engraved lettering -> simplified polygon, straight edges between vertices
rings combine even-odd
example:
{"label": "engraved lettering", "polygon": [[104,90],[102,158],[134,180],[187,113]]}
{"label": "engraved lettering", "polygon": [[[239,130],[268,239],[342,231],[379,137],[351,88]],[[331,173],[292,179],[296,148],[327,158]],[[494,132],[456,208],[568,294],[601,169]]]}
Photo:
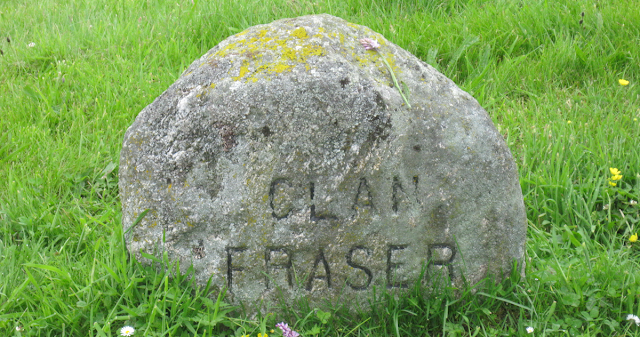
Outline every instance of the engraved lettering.
{"label": "engraved lettering", "polygon": [[[394,176],[392,184],[392,209],[394,213],[398,213],[401,204],[409,199],[406,193],[398,176]],[[418,176],[413,176],[413,180],[414,188],[415,189],[414,193],[417,194],[419,178]]]}
{"label": "engraved lettering", "polygon": [[[259,282],[259,275],[263,275],[265,289],[272,289],[280,287],[291,289],[297,288],[296,284],[293,264],[295,252],[292,248],[284,246],[269,246],[262,248],[264,252],[264,269],[260,271],[253,268],[255,264],[251,261],[257,254],[258,250],[242,245],[226,247],[226,262],[227,266],[226,279],[227,287],[231,291]],[[347,275],[338,275],[339,279],[345,279],[346,286],[353,291],[362,291],[370,288],[374,278],[374,273],[381,273],[386,272],[386,288],[391,289],[408,289],[414,269],[419,267],[409,263],[410,244],[387,244],[386,249],[386,264],[381,271],[375,262],[371,260],[374,256],[374,249],[363,245],[352,246],[343,256],[348,267],[338,268],[339,272]],[[424,281],[429,282],[439,280],[447,281],[456,279],[457,273],[453,266],[457,255],[455,244],[445,243],[428,244],[427,251],[427,257],[428,263]],[[307,259],[309,268],[306,280],[301,285],[302,289],[310,292],[316,289],[332,289],[335,276],[329,263],[329,257],[321,247],[313,257],[313,263]],[[197,241],[195,248],[204,246],[203,241]]]}
{"label": "engraved lettering", "polygon": [[355,211],[366,209],[371,209],[373,206],[373,200],[371,192],[368,184],[366,178],[362,178],[361,177],[353,207]]}
{"label": "engraved lettering", "polygon": [[408,284],[406,281],[398,280],[399,276],[395,273],[404,263],[395,261],[396,254],[400,252],[408,247],[408,245],[389,245],[387,252],[387,288],[408,288]]}
{"label": "engraved lettering", "polygon": [[291,196],[293,193],[291,185],[285,179],[280,179],[276,179],[272,181],[269,192],[269,198],[270,206],[272,210],[272,216],[277,219],[282,219],[288,217],[294,207],[291,200]]}
{"label": "engraved lettering", "polygon": [[364,266],[353,261],[355,255],[356,259],[358,257],[366,256],[366,258],[370,257],[372,254],[371,250],[363,246],[356,246],[352,247],[346,257],[347,264],[353,268],[361,270],[366,276],[366,281],[359,284],[355,284],[350,281],[352,280],[347,280],[347,285],[355,290],[363,290],[367,289],[370,285],[372,281],[373,275],[370,269]]}
{"label": "engraved lettering", "polygon": [[430,245],[429,249],[430,267],[430,274],[434,271],[437,273],[442,273],[442,270],[446,269],[445,275],[447,275],[451,281],[454,279],[454,272],[450,265],[452,264],[455,257],[455,247],[451,245],[445,244],[436,244],[434,245]]}
{"label": "engraved lettering", "polygon": [[402,187],[397,176],[393,178],[392,189],[392,208],[395,213],[399,212],[398,211],[398,202],[399,204],[398,196],[398,192],[403,192]]}
{"label": "engraved lettering", "polygon": [[279,270],[284,270],[287,285],[291,288],[293,287],[292,268],[291,253],[287,248],[281,247],[267,247],[265,253],[265,272],[266,270],[265,284],[267,289],[271,289],[270,284],[270,279],[274,279],[275,274],[279,274]]}
{"label": "engraved lettering", "polygon": [[[309,274],[307,282],[306,291],[312,291],[314,282],[314,280],[321,280],[326,279],[327,288],[331,288],[331,275],[328,262],[325,257],[324,253],[321,248],[315,258],[314,264]],[[317,268],[321,261],[324,268],[324,275],[316,276]]]}
{"label": "engraved lettering", "polygon": [[321,220],[336,220],[337,218],[338,217],[332,215],[325,211],[325,212],[316,213],[316,208],[314,203],[315,189],[315,184],[312,182],[310,182],[310,197],[311,201],[310,212],[310,221],[315,222],[317,222]]}
{"label": "engraved lettering", "polygon": [[240,272],[244,271],[245,267],[234,266],[233,261],[234,255],[239,254],[246,251],[248,249],[245,247],[227,247],[227,286],[230,291],[232,289],[234,272]]}

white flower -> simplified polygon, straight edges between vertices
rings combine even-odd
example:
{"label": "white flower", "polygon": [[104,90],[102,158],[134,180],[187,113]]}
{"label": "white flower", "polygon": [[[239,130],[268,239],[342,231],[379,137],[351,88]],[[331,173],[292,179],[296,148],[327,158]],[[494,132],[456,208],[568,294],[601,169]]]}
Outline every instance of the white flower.
{"label": "white flower", "polygon": [[120,332],[121,336],[131,336],[134,334],[135,330],[133,327],[129,326],[124,326],[124,327],[120,329]]}
{"label": "white flower", "polygon": [[630,200],[629,204],[632,205],[636,205],[637,203],[638,202],[634,200]]}
{"label": "white flower", "polygon": [[368,50],[374,50],[380,48],[380,45],[376,40],[368,38],[364,38],[360,40],[360,42],[365,49]]}
{"label": "white flower", "polygon": [[631,320],[634,321],[637,326],[640,326],[640,318],[637,316],[632,314],[628,314],[626,318],[627,320]]}
{"label": "white flower", "polygon": [[30,42],[28,45],[28,47],[32,48],[35,47],[35,43],[34,42]]}
{"label": "white flower", "polygon": [[534,328],[530,326],[526,328],[527,333],[531,334],[532,333],[534,332]]}
{"label": "white flower", "polygon": [[17,332],[21,332],[24,331],[24,327],[20,326],[16,326],[15,329]]}

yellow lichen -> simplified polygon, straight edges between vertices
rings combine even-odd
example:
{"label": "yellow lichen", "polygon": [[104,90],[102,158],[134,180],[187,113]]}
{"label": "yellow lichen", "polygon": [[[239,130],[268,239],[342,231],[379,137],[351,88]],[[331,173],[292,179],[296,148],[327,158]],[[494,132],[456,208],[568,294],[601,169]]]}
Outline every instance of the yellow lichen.
{"label": "yellow lichen", "polygon": [[281,73],[285,71],[289,71],[294,67],[290,65],[280,64],[276,64],[275,66],[268,70],[271,73]]}
{"label": "yellow lichen", "polygon": [[240,66],[239,75],[231,78],[236,81],[244,77],[249,71],[248,65],[248,61],[244,60],[241,67]]}
{"label": "yellow lichen", "polygon": [[304,39],[308,38],[307,32],[306,31],[304,27],[300,27],[296,29],[290,35],[299,39]]}
{"label": "yellow lichen", "polygon": [[309,38],[307,32],[304,27],[299,27],[290,32],[289,37],[282,38],[274,35],[272,30],[266,29],[255,31],[249,30],[243,38],[229,43],[213,54],[213,58],[219,58],[230,57],[243,59],[239,70],[230,70],[231,78],[236,81],[256,82],[261,78],[270,81],[270,77],[258,76],[262,74],[275,74],[290,71],[299,64],[303,64],[306,70],[311,70],[307,62],[309,57],[324,55],[324,50],[321,46],[301,41]]}
{"label": "yellow lichen", "polygon": [[284,48],[282,53],[282,57],[289,60],[296,60],[296,51],[292,48]]}
{"label": "yellow lichen", "polygon": [[388,63],[393,71],[397,74],[401,72],[401,70],[396,66],[395,62],[395,58],[392,57],[392,55],[387,55],[385,58]]}

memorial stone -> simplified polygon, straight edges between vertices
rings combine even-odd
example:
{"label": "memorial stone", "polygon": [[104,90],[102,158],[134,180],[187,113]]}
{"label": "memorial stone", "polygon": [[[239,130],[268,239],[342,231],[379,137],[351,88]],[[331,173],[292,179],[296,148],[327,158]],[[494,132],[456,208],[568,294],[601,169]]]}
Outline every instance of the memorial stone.
{"label": "memorial stone", "polygon": [[[522,272],[526,229],[526,217],[516,166],[507,146],[488,115],[473,98],[432,67],[370,29],[329,15],[312,15],[255,26],[226,39],[188,67],[179,79],[140,113],[126,133],[120,159],[120,189],[127,249],[141,261],[148,261],[140,252],[177,259],[183,269],[193,264],[197,281],[205,285],[209,279],[217,289],[226,288],[231,300],[237,303],[276,303],[279,299],[291,303],[303,298],[315,303],[365,304],[374,288],[400,292],[420,282],[430,287],[436,279],[457,287],[492,276],[501,279],[516,266]],[[371,38],[381,45],[377,50],[365,50],[359,40]],[[130,228],[137,217],[146,209],[150,210],[137,226]],[[399,83],[394,83],[390,69]]]}

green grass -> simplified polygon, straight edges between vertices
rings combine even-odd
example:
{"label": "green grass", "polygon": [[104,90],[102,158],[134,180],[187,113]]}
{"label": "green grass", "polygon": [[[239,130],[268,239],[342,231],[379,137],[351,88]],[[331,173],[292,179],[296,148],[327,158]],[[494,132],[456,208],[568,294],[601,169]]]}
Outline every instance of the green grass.
{"label": "green grass", "polygon": [[[514,1],[322,0],[156,1],[152,0],[0,1],[0,193],[0,336],[115,336],[124,324],[136,327],[136,336],[236,336],[269,332],[276,322],[286,321],[307,336],[524,336],[529,325],[537,336],[640,336],[640,328],[625,319],[627,314],[640,314],[640,242],[630,243],[629,237],[640,230],[640,155],[640,0],[602,0]],[[208,288],[198,288],[167,261],[158,261],[159,269],[129,260],[123,246],[117,183],[117,167],[123,134],[140,111],[177,79],[186,66],[225,38],[248,27],[282,18],[326,12],[374,29],[443,72],[483,104],[505,138],[518,164],[528,219],[526,279],[515,275],[500,283],[487,282],[482,289],[442,289],[426,298],[420,287],[399,299],[381,291],[370,300],[374,310],[351,315],[341,308],[317,310],[303,303],[278,314],[252,315],[252,308],[233,308],[210,296]],[[608,184],[610,166],[620,169],[623,177],[614,188]],[[617,82],[621,77],[631,82],[625,87]]]}

